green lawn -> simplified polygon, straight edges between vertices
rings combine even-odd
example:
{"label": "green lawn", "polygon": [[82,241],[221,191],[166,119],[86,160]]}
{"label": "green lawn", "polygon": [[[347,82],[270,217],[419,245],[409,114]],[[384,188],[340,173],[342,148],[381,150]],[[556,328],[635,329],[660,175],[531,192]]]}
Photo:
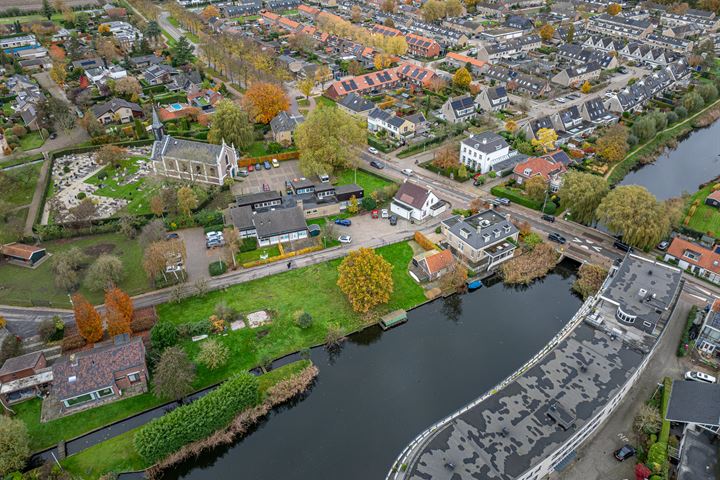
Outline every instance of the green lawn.
{"label": "green lawn", "polygon": [[39,132],[30,132],[20,139],[20,146],[21,150],[26,151],[32,150],[40,147],[44,144],[44,140]]}
{"label": "green lawn", "polygon": [[720,238],[720,211],[716,208],[705,204],[705,199],[712,191],[712,184],[695,193],[691,198],[690,205],[697,199],[701,200],[695,211],[687,227],[698,232],[711,235],[716,238]]}
{"label": "green lawn", "polygon": [[0,217],[0,243],[8,243],[17,240],[21,235],[29,212],[29,208],[20,208],[9,213],[3,218]]}
{"label": "green lawn", "polygon": [[304,98],[297,100],[297,103],[299,107],[309,107],[310,105],[310,103],[308,99]]}
{"label": "green lawn", "polygon": [[[33,14],[31,15],[18,16],[8,17],[4,17],[0,18],[0,24],[12,24],[18,21],[21,23],[25,23],[40,20],[44,21],[48,19],[44,16],[39,14]],[[51,15],[51,20],[54,22],[61,22],[63,19],[63,15],[59,13]]]}
{"label": "green lawn", "polygon": [[2,105],[2,110],[6,117],[7,116],[12,116],[14,113],[11,102],[7,102]]}
{"label": "green lawn", "polygon": [[395,183],[390,180],[384,178],[367,171],[358,169],[357,172],[354,170],[346,170],[337,174],[337,185],[343,185],[356,183],[364,189],[365,195],[369,195],[374,191],[380,190],[386,186]]}
{"label": "green lawn", "polygon": [[167,19],[170,24],[177,28],[180,28],[180,25],[178,21],[173,17],[168,17]]}
{"label": "green lawn", "polygon": [[[144,160],[144,157],[131,157],[130,159],[123,161],[118,169],[111,166],[107,166],[86,181],[86,183],[97,185],[103,184],[103,187],[96,190],[95,194],[113,198],[125,199],[129,202],[125,209],[128,213],[135,214],[146,214],[151,213],[150,208],[150,199],[158,189],[146,186],[146,178],[142,177],[131,183],[126,183],[126,179],[135,173],[139,168],[139,161]],[[107,173],[107,177],[101,180],[100,176]]]}
{"label": "green lawn", "polygon": [[6,182],[7,188],[0,193],[2,200],[9,203],[13,206],[20,206],[27,205],[31,203],[42,165],[42,163],[35,164],[3,171],[0,174],[9,180]]}
{"label": "green lawn", "polygon": [[[258,157],[262,156],[271,155],[271,154],[267,149],[267,142],[261,141],[253,142],[245,153],[249,157]],[[292,146],[288,148],[283,148],[278,152],[274,153],[282,153],[297,150],[297,147]]]}
{"label": "green lawn", "polygon": [[241,264],[254,261],[260,259],[261,255],[266,254],[270,257],[281,255],[279,249],[276,245],[268,247],[261,247],[251,251],[243,252],[239,252],[236,256],[236,260],[238,264]]}
{"label": "green lawn", "polygon": [[[77,246],[90,257],[91,261],[102,253],[117,255],[123,262],[125,269],[125,277],[119,286],[132,296],[150,290],[148,281],[142,267],[142,249],[137,242],[117,233],[112,233],[46,242],[42,244],[51,254],[60,252]],[[68,294],[54,286],[50,259],[33,270],[9,264],[0,265],[0,303],[5,304],[28,305],[33,301],[48,302],[52,307],[70,307]],[[103,303],[103,292],[90,292],[83,286],[80,291],[93,303]]]}
{"label": "green lawn", "polygon": [[317,105],[321,105],[333,107],[336,107],[336,102],[324,96],[317,96],[319,97],[315,97],[316,103]]}

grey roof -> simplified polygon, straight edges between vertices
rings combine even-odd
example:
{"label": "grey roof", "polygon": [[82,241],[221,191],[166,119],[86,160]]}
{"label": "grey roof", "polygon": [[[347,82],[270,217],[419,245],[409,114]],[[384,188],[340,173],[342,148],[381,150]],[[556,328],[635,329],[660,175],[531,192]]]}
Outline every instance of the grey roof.
{"label": "grey roof", "polygon": [[462,140],[462,143],[474,149],[487,153],[494,152],[508,146],[508,145],[505,139],[499,135],[493,132],[488,131],[471,136]]}
{"label": "grey roof", "polygon": [[671,303],[679,286],[682,274],[680,270],[658,262],[650,261],[634,255],[629,255],[615,273],[607,288],[602,294],[603,298],[619,305],[625,313],[636,316],[649,321],[656,322]]}
{"label": "grey roof", "polygon": [[453,98],[448,100],[453,111],[463,110],[474,107],[474,98],[469,95],[465,95]]}
{"label": "grey roof", "polygon": [[0,376],[18,372],[24,370],[33,368],[44,354],[39,351],[7,359],[0,369]]}
{"label": "grey roof", "polygon": [[680,463],[678,467],[678,480],[716,480],[716,473],[718,470],[718,459],[716,443],[712,435],[705,431],[697,432],[693,430],[687,429],[684,435]]}
{"label": "grey roof", "polygon": [[709,384],[693,381],[675,380],[673,383],[666,418],[671,421],[686,423],[695,423],[716,426],[720,425],[720,384]]}
{"label": "grey roof", "polygon": [[307,230],[307,225],[303,211],[301,207],[296,206],[289,208],[282,208],[273,210],[256,212],[254,215],[254,224],[256,228],[258,238],[262,239],[274,236],[303,230]]}
{"label": "grey roof", "polygon": [[274,133],[287,132],[293,132],[298,125],[304,121],[303,115],[291,115],[286,111],[281,111],[271,120],[270,124],[271,128]]}
{"label": "grey roof", "polygon": [[431,190],[412,182],[406,181],[399,188],[394,197],[394,199],[412,207],[417,209],[421,209],[425,203],[431,192]]}
{"label": "grey roof", "polygon": [[167,135],[162,140],[154,142],[151,157],[152,160],[159,160],[164,156],[193,161],[198,161],[216,166],[216,164],[224,146],[187,140],[177,139]]}
{"label": "grey roof", "polygon": [[142,112],[142,108],[136,103],[127,101],[123,99],[119,98],[114,98],[107,102],[101,104],[97,104],[92,107],[92,111],[97,118],[109,112],[113,112],[113,113],[122,108],[128,108],[136,112]]}
{"label": "grey roof", "polygon": [[587,101],[583,103],[584,108],[588,115],[590,119],[594,121],[602,119],[610,115],[605,107],[603,102],[601,98],[596,97]]}
{"label": "grey roof", "polygon": [[394,113],[387,110],[383,110],[378,108],[375,108],[369,112],[368,117],[372,119],[377,119],[384,122],[396,127],[397,128],[401,127],[405,121],[403,118],[397,117]]}
{"label": "grey roof", "polygon": [[424,123],[427,121],[423,113],[421,112],[417,112],[417,113],[404,117],[405,119],[406,120],[416,125]]}
{"label": "grey roof", "polygon": [[254,230],[255,228],[253,221],[254,216],[251,207],[246,205],[247,206],[234,206],[229,208],[227,212],[233,225],[240,231]]}
{"label": "grey roof", "polygon": [[145,64],[158,64],[164,61],[163,57],[160,57],[154,54],[150,54],[148,55],[136,56],[129,59],[130,63],[134,65]]}
{"label": "grey roof", "polygon": [[351,92],[339,101],[338,104],[356,113],[361,113],[366,112],[371,110],[375,107],[374,103],[355,93]]}
{"label": "grey roof", "polygon": [[281,193],[274,191],[264,191],[260,192],[237,196],[235,202],[237,206],[241,206],[252,205],[257,203],[266,202],[277,200],[281,200],[282,198]]}
{"label": "grey roof", "polygon": [[[603,332],[581,322],[560,344],[514,382],[451,421],[447,427],[439,429],[423,444],[413,463],[408,468],[408,478],[415,480],[450,478],[454,480],[514,480],[548,457],[600,412],[628,380],[643,359],[642,354],[625,346],[620,339],[613,340]],[[446,463],[452,463],[456,468],[449,476]]]}
{"label": "grey roof", "polygon": [[77,60],[72,62],[73,67],[75,68],[79,67],[85,70],[92,68],[101,68],[105,67],[105,62],[100,58],[92,58],[90,59],[83,59]]}
{"label": "grey roof", "polygon": [[490,87],[485,90],[487,94],[488,98],[492,100],[503,99],[509,103],[509,100],[507,94],[506,88],[502,86],[496,87]]}
{"label": "grey roof", "polygon": [[518,233],[518,229],[503,215],[493,210],[485,210],[469,217],[463,219],[462,216],[456,216],[441,222],[446,225],[450,232],[474,249],[479,250],[496,243],[504,241],[508,237]]}

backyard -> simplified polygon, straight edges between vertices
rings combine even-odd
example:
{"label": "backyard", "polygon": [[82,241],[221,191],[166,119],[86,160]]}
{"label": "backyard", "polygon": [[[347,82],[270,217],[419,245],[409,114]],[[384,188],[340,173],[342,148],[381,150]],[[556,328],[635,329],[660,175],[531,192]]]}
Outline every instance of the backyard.
{"label": "backyard", "polygon": [[359,168],[358,170],[345,170],[337,174],[337,185],[343,185],[355,183],[364,189],[366,195],[370,195],[372,192],[380,190],[388,185],[392,185],[394,182]]}
{"label": "backyard", "polygon": [[691,229],[701,233],[710,235],[716,238],[720,237],[720,212],[717,207],[713,207],[705,204],[705,199],[712,191],[714,184],[710,184],[697,192],[691,197],[689,210],[686,214],[693,210],[693,203],[698,202],[694,209],[694,213],[689,216],[689,222],[685,225]]}
{"label": "backyard", "polygon": [[40,147],[44,144],[44,140],[42,136],[39,132],[29,132],[20,139],[20,146],[21,150],[26,151],[32,150]]}

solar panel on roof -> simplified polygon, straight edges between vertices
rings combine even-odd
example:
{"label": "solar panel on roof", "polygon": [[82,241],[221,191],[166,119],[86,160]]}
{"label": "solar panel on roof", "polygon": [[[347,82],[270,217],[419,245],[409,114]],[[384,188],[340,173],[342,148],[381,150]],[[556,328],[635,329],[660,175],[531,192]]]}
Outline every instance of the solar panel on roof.
{"label": "solar panel on roof", "polygon": [[353,90],[358,88],[357,84],[356,83],[352,78],[349,82]]}
{"label": "solar panel on roof", "polygon": [[344,80],[341,84],[345,90],[350,90],[349,82],[345,81]]}
{"label": "solar panel on roof", "polygon": [[427,72],[424,71],[417,77],[421,80],[426,76]]}
{"label": "solar panel on roof", "polygon": [[366,83],[367,81],[368,85],[374,85],[374,82],[370,76],[367,76],[366,79]]}

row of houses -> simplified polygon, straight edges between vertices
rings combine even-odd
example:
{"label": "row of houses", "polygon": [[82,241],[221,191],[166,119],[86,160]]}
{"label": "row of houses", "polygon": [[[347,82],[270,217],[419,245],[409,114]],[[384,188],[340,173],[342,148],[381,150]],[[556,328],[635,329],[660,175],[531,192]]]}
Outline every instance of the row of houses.
{"label": "row of houses", "polygon": [[411,55],[426,58],[434,58],[440,55],[442,49],[439,43],[433,39],[412,33],[404,33],[397,29],[378,24],[374,24],[371,29],[372,33],[391,37],[400,36],[404,36],[408,46],[408,51]]}
{"label": "row of houses", "polygon": [[675,87],[680,83],[684,83],[690,75],[690,70],[683,59],[664,68],[647,75],[637,82],[614,94],[607,100],[606,107],[609,111],[618,113],[631,112],[635,112],[641,110],[648,101],[668,90]]}
{"label": "row of houses", "polygon": [[[602,55],[615,58],[612,52],[616,52],[617,55],[633,61],[650,63],[650,64],[663,66],[668,65],[681,59],[681,55],[660,47],[655,47],[645,41],[638,41],[626,42],[608,37],[595,35],[589,37],[582,43],[589,55]],[[564,45],[558,50],[567,51],[577,50],[577,46]],[[613,65],[604,68],[615,68],[617,65],[617,59]]]}

